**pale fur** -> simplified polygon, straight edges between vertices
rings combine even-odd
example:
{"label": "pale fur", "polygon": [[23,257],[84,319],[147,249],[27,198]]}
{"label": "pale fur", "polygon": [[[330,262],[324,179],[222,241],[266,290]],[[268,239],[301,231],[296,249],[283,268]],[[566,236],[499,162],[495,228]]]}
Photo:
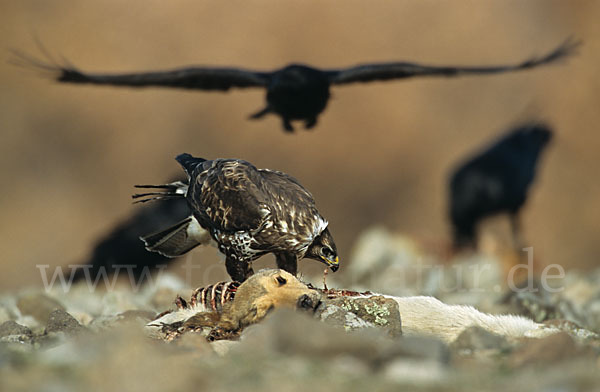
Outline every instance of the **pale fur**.
{"label": "pale fur", "polygon": [[[310,289],[291,274],[283,270],[273,269],[263,269],[253,275],[238,288],[234,300],[224,306],[219,326],[231,331],[260,321],[274,308],[295,308],[300,297],[307,295],[317,302],[321,295],[314,290]],[[199,313],[210,312],[203,304],[199,303],[194,306],[168,313],[146,325],[148,332],[158,333],[163,324],[171,324],[189,319]],[[277,281],[278,276],[286,279],[286,283],[282,285]]]}
{"label": "pale fur", "polygon": [[[317,301],[320,296],[315,290],[310,289],[291,274],[283,270],[275,269],[264,269],[259,271],[242,284],[237,290],[234,301],[225,306],[219,325],[226,329],[234,330],[260,321],[273,309],[285,307],[290,308],[296,308],[298,301],[302,296],[307,295]],[[277,280],[278,276],[286,280],[285,285],[280,285]]]}
{"label": "pale fur", "polygon": [[446,304],[433,297],[424,296],[406,297],[389,297],[398,303],[402,326],[403,335],[424,335],[436,337],[446,342],[453,342],[467,327],[478,326],[490,332],[510,338],[528,337],[541,338],[559,332],[558,329],[540,324],[522,316],[508,315],[494,315],[483,313],[471,306]]}
{"label": "pale fur", "polygon": [[[396,301],[399,306],[403,335],[423,335],[436,337],[448,343],[452,342],[466,329],[473,326],[480,327],[490,332],[509,338],[541,338],[559,332],[556,328],[537,323],[525,317],[513,315],[494,315],[484,313],[470,306],[446,304],[435,298],[426,296],[398,297],[383,295]],[[295,307],[299,298],[303,295],[315,296],[317,292],[309,289],[292,275],[282,270],[269,269],[259,271],[239,287],[234,301],[225,307],[221,324],[230,329],[236,329],[262,320],[271,309],[282,307]],[[148,327],[158,327],[162,325],[184,320],[200,312],[207,311],[200,304],[196,307],[170,313],[150,323]],[[280,286],[276,279],[279,275],[288,281],[285,285]]]}

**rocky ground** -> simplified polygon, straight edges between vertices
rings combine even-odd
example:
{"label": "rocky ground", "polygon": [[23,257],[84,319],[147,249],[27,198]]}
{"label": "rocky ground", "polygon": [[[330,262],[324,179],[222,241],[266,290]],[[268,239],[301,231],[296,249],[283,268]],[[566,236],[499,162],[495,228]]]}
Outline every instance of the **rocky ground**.
{"label": "rocky ground", "polygon": [[57,288],[49,291],[33,290],[4,294],[0,299],[0,391],[137,390],[141,391],[209,389],[214,390],[324,390],[381,390],[402,387],[417,391],[478,391],[482,390],[583,391],[600,389],[600,340],[594,332],[600,332],[600,270],[585,274],[570,271],[545,286],[539,279],[532,280],[531,287],[540,290],[517,293],[507,287],[505,265],[501,259],[483,255],[466,256],[444,265],[409,239],[375,228],[367,233],[358,242],[351,265],[340,276],[328,276],[328,286],[400,296],[415,295],[432,295],[447,303],[472,305],[485,312],[521,314],[564,331],[544,338],[508,338],[477,327],[467,328],[450,343],[431,337],[402,335],[402,315],[391,299],[378,296],[367,298],[338,298],[330,300],[314,314],[283,309],[272,312],[263,322],[246,328],[237,340],[221,340],[209,343],[201,333],[186,333],[167,343],[145,326],[161,312],[174,308],[175,295],[190,296],[192,290],[173,276],[165,275],[153,286],[134,292],[123,283],[112,290],[89,290],[85,284],[74,286],[67,294]]}

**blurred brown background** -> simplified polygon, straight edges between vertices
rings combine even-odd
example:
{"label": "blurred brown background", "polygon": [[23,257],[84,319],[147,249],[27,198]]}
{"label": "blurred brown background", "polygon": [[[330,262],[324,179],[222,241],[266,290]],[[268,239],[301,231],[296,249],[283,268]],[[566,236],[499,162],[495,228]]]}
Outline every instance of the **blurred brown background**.
{"label": "blurred brown background", "polygon": [[[170,68],[190,64],[235,65],[268,70],[296,61],[322,67],[347,66],[365,62],[403,60],[437,64],[507,64],[550,51],[571,34],[585,42],[578,55],[559,65],[508,75],[451,79],[421,79],[334,88],[334,96],[315,130],[306,133],[298,122],[296,135],[283,134],[279,119],[273,115],[262,121],[247,121],[247,116],[264,105],[264,91],[254,90],[208,93],[158,89],[136,90],[106,87],[61,85],[27,70],[0,61],[1,176],[0,213],[0,246],[2,251],[0,291],[41,282],[36,264],[64,265],[83,261],[94,241],[135,208],[130,201],[133,183],[158,183],[181,171],[172,157],[183,151],[208,158],[237,157],[295,175],[314,195],[321,211],[329,220],[343,260],[347,260],[354,240],[367,225],[382,224],[439,247],[450,241],[445,212],[445,182],[448,169],[464,156],[517,122],[533,118],[547,120],[556,130],[555,142],[544,157],[537,183],[524,213],[525,234],[542,262],[582,268],[598,264],[600,207],[598,109],[600,94],[598,78],[600,2],[594,1],[305,1],[236,1],[218,2],[170,0],[72,2],[66,1],[1,0],[0,46],[7,61],[10,47],[37,54],[36,35],[52,54],[61,55],[85,71],[135,71]],[[213,249],[194,255],[194,263],[208,266],[220,260]],[[321,270],[319,263],[307,262],[301,270]]]}

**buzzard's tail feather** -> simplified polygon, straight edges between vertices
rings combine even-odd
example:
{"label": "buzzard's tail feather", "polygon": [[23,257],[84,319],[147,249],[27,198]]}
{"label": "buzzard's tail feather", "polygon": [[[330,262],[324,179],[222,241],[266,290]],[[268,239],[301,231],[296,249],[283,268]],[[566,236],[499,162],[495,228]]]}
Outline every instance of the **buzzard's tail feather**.
{"label": "buzzard's tail feather", "polygon": [[146,250],[158,253],[167,257],[177,257],[186,253],[195,247],[203,243],[209,237],[208,232],[201,228],[197,221],[193,217],[189,217],[169,228],[160,232],[139,238],[145,243]]}
{"label": "buzzard's tail feather", "polygon": [[[188,184],[181,181],[177,181],[169,184],[157,185],[134,185],[135,188],[150,189],[164,189],[164,192],[150,192],[131,195],[133,199],[139,199],[133,202],[136,203],[143,203],[156,200],[165,200],[179,198],[183,198],[186,196],[188,188]],[[153,196],[155,197],[148,197]]]}
{"label": "buzzard's tail feather", "polygon": [[188,176],[192,176],[194,170],[201,164],[206,161],[206,159],[193,157],[193,156],[187,153],[184,153],[179,155],[175,158],[177,161],[184,169],[188,175]]}

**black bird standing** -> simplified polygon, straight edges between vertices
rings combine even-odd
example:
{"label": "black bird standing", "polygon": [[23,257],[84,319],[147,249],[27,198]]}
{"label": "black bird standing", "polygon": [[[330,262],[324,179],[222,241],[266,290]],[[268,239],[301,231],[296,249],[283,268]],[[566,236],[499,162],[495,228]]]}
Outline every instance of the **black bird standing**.
{"label": "black bird standing", "polygon": [[483,218],[500,213],[508,213],[512,224],[514,244],[519,248],[522,244],[519,220],[519,211],[527,199],[528,191],[535,177],[538,159],[552,137],[552,131],[548,126],[541,124],[529,124],[518,127],[503,137],[486,150],[474,156],[454,170],[449,182],[449,213],[453,231],[454,246],[458,249],[469,246],[476,247],[476,226]]}
{"label": "black bird standing", "polygon": [[291,64],[281,69],[269,72],[248,70],[240,68],[227,68],[195,66],[163,71],[117,74],[86,73],[73,67],[48,64],[16,51],[22,63],[53,72],[58,72],[57,81],[67,83],[96,84],[135,87],[144,87],[151,86],[189,89],[226,91],[232,88],[246,88],[255,87],[266,88],[267,92],[266,98],[267,106],[249,117],[256,120],[271,112],[281,117],[284,129],[289,132],[293,131],[291,120],[303,120],[306,129],[316,126],[318,115],[323,112],[330,97],[330,86],[361,82],[369,82],[427,76],[439,76],[452,77],[471,74],[492,74],[524,70],[551,63],[570,55],[580,43],[568,40],[544,56],[531,58],[518,64],[497,66],[435,66],[406,62],[397,62],[366,64],[342,69],[323,70],[300,64]]}
{"label": "black bird standing", "polygon": [[82,265],[76,267],[74,274],[75,281],[83,279],[90,279],[92,283],[101,279],[100,275],[109,276],[117,273],[127,275],[129,268],[138,284],[145,283],[141,281],[158,270],[159,266],[169,263],[172,259],[154,252],[148,251],[140,240],[140,236],[159,230],[166,225],[173,224],[190,215],[190,209],[185,199],[177,199],[162,203],[157,203],[140,208],[137,212],[127,219],[117,224],[105,237],[101,238],[94,247],[90,256]]}
{"label": "black bird standing", "polygon": [[143,201],[178,198],[185,198],[190,206],[192,215],[162,232],[142,237],[147,249],[171,257],[179,256],[199,245],[215,242],[220,252],[225,255],[226,269],[233,280],[241,282],[254,273],[250,262],[268,253],[273,253],[276,258],[277,266],[295,275],[297,271],[297,261],[305,257],[323,262],[335,272],[339,266],[336,247],[328,228],[328,223],[318,212],[312,195],[293,178],[285,173],[264,169],[258,169],[248,162],[237,159],[223,159],[207,160],[182,153],[176,158],[188,176],[189,184],[179,182],[163,185],[140,185],[135,187],[150,189],[157,188],[167,191],[138,194],[132,197]]}

